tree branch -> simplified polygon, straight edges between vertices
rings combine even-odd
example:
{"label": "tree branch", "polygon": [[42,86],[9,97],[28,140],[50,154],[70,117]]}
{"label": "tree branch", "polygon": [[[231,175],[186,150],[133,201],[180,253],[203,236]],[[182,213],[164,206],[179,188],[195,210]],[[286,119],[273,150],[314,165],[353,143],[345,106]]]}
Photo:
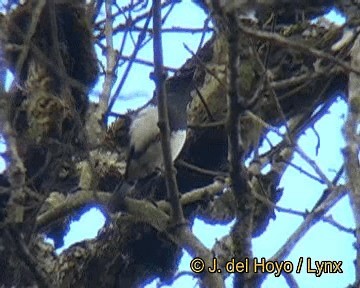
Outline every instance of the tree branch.
{"label": "tree branch", "polygon": [[122,89],[133,64],[136,57],[146,36],[146,31],[148,26],[149,26],[151,18],[151,14],[149,14],[144,25],[143,29],[140,34],[139,33],[138,39],[133,52],[126,68],[118,86],[111,99],[109,104],[107,108],[106,114],[103,116],[107,117],[111,111],[113,107],[113,106],[118,98]]}
{"label": "tree branch", "polygon": [[[230,79],[227,97],[227,121],[226,125],[228,137],[228,157],[230,164],[230,174],[231,184],[237,203],[237,218],[231,233],[232,238],[234,245],[234,256],[239,260],[243,260],[247,258],[252,259],[252,242],[254,199],[247,184],[247,173],[244,164],[244,146],[238,143],[243,143],[240,137],[241,133],[241,128],[239,119],[240,111],[245,111],[245,107],[246,103],[243,95],[239,95],[239,69],[241,58],[240,60],[238,40],[239,34],[237,16],[229,13],[228,18],[229,36],[228,34],[229,56],[229,66]],[[253,279],[249,278],[249,273],[236,273],[234,280],[234,287],[254,287]]]}
{"label": "tree branch", "polygon": [[[348,178],[348,183],[350,190],[349,195],[354,217],[356,229],[356,245],[355,245],[357,254],[355,264],[356,282],[360,283],[360,170],[358,156],[360,151],[358,135],[358,129],[360,118],[360,76],[354,73],[350,73],[349,78],[349,102],[347,119],[343,130],[346,142],[346,146],[343,152],[346,173]],[[354,68],[360,69],[360,36],[358,36],[352,48],[351,55],[351,63]]]}
{"label": "tree branch", "polygon": [[271,261],[280,261],[285,259],[289,254],[298,242],[305,234],[312,227],[318,222],[319,222],[329,209],[335,205],[346,193],[348,187],[342,186],[336,186],[333,190],[329,196],[330,197],[310,213],[307,216],[303,222],[296,230],[288,239],[284,245],[271,257]]}
{"label": "tree branch", "polygon": [[179,193],[175,175],[171,154],[169,122],[167,104],[167,98],[165,86],[165,79],[166,77],[163,68],[162,40],[161,37],[161,27],[162,23],[161,18],[161,0],[153,0],[153,14],[154,36],[154,78],[156,86],[156,95],[158,99],[158,109],[159,119],[158,125],[160,130],[161,142],[164,166],[164,172],[169,200],[172,207],[172,220],[174,225],[183,224],[185,221],[181,205],[179,199]]}
{"label": "tree branch", "polygon": [[[55,221],[72,214],[82,207],[83,207],[89,204],[98,204],[106,206],[111,197],[110,193],[98,191],[94,194],[92,190],[81,190],[73,194],[68,196],[64,202],[56,206],[52,209],[43,213],[37,217],[36,226],[38,230],[43,229]],[[188,205],[206,199],[211,198],[222,191],[228,184],[228,181],[223,182],[219,181],[215,181],[215,182],[207,186],[196,189],[183,194],[180,200],[182,206]],[[137,211],[143,210],[142,208],[133,203],[140,203],[142,202],[151,203],[145,200],[133,202],[131,202],[133,199],[125,197],[124,201],[125,211],[126,212],[137,217]],[[164,212],[170,215],[171,207],[167,201],[162,200],[155,203],[155,206]]]}
{"label": "tree branch", "polygon": [[360,75],[360,69],[352,66],[345,62],[327,53],[317,49],[308,46],[300,42],[296,42],[287,39],[277,34],[263,31],[256,30],[245,26],[243,24],[239,24],[239,29],[247,35],[260,39],[272,42],[280,46],[295,49],[309,55],[313,56],[330,61],[336,64],[345,69],[345,71],[352,72]]}
{"label": "tree branch", "polygon": [[47,288],[48,287],[54,287],[50,281],[49,276],[41,266],[38,260],[32,255],[24,241],[21,236],[19,232],[12,227],[8,227],[6,230],[9,241],[14,247],[19,260],[23,262],[33,275],[39,287]]}
{"label": "tree branch", "polygon": [[100,97],[99,108],[103,116],[107,109],[111,95],[111,91],[114,83],[115,74],[114,74],[117,61],[116,52],[113,45],[113,19],[111,13],[113,1],[109,0],[105,0],[105,5],[106,16],[105,27],[106,49],[106,65],[105,76],[102,93]]}

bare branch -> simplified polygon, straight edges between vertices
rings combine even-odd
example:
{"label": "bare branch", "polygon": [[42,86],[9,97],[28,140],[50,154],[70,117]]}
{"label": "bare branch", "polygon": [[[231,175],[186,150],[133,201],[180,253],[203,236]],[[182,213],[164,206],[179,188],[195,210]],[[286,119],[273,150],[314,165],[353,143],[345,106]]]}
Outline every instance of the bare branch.
{"label": "bare branch", "polygon": [[36,280],[39,287],[47,288],[48,287],[53,287],[49,276],[41,266],[38,260],[32,255],[20,234],[14,227],[9,227],[6,229],[6,233],[9,239],[9,243],[11,243],[16,247],[14,247],[19,260],[22,261],[31,272]]}
{"label": "bare branch", "polygon": [[283,260],[287,257],[298,242],[305,234],[312,227],[325,215],[327,211],[337,203],[341,198],[345,196],[348,187],[340,186],[336,186],[332,191],[328,199],[306,216],[305,220],[301,224],[291,236],[287,240],[283,246],[271,257],[271,261],[279,261]]}
{"label": "bare branch", "polygon": [[229,176],[227,175],[229,174],[221,171],[215,171],[204,169],[180,159],[181,160],[177,160],[176,163],[177,164],[194,171],[195,172],[206,175],[216,177],[222,176],[223,177]]}
{"label": "bare branch", "polygon": [[[38,230],[43,229],[55,221],[72,214],[81,208],[89,204],[102,205],[106,206],[111,198],[111,194],[101,191],[94,193],[90,190],[81,190],[72,195],[69,195],[63,203],[60,203],[52,209],[43,213],[37,217],[36,225]],[[180,200],[182,206],[188,205],[206,199],[211,198],[222,191],[228,184],[225,182],[215,181],[214,183],[204,187],[190,191],[182,195]],[[136,216],[138,210],[143,209],[134,203],[148,202],[144,201],[131,202],[133,199],[125,197],[124,202],[127,212],[132,215]],[[167,201],[163,200],[155,203],[158,208],[170,215],[171,211],[171,207]],[[134,210],[130,208],[134,206]]]}
{"label": "bare branch", "polygon": [[158,124],[160,131],[162,149],[166,184],[169,200],[172,207],[172,220],[175,225],[184,223],[184,217],[181,205],[179,199],[179,193],[173,166],[171,154],[169,119],[167,105],[167,98],[165,86],[165,80],[166,76],[163,69],[162,41],[161,36],[161,0],[153,0],[153,14],[154,36],[154,75],[156,87],[156,95],[158,99],[158,108],[159,120]]}
{"label": "bare branch", "polygon": [[287,39],[277,34],[263,31],[256,30],[247,27],[240,23],[239,29],[247,35],[255,37],[259,39],[270,41],[280,46],[291,48],[298,50],[309,55],[328,60],[336,64],[345,69],[345,71],[352,72],[357,73],[355,74],[360,74],[359,68],[353,67],[346,62],[335,57],[330,54],[308,46],[299,42],[295,42]]}
{"label": "bare branch", "polygon": [[[137,58],[133,60],[135,64],[136,63],[141,64],[150,67],[154,67],[154,63],[151,61],[146,60]],[[171,67],[165,66],[163,67],[165,71],[174,72],[178,71],[178,69]],[[120,58],[122,60],[129,61],[133,58],[131,56],[121,55]]]}
{"label": "bare branch", "polygon": [[[230,79],[227,97],[227,121],[226,125],[228,137],[228,156],[230,167],[230,172],[231,186],[237,202],[237,219],[231,232],[231,236],[235,247],[234,252],[236,259],[243,260],[247,258],[252,259],[252,242],[254,201],[247,183],[247,173],[244,164],[244,159],[245,153],[243,145],[238,145],[243,142],[240,137],[241,133],[240,129],[239,112],[244,110],[246,104],[244,95],[239,95],[238,83],[239,75],[239,65],[241,65],[241,61],[239,53],[238,38],[239,33],[237,17],[234,13],[227,16],[229,22],[228,25],[230,31],[228,36],[229,68]],[[236,273],[234,281],[234,287],[254,287],[254,282],[255,278],[251,279],[248,273]]]}
{"label": "bare branch", "polygon": [[106,20],[105,25],[106,49],[106,62],[105,79],[103,84],[103,88],[99,103],[100,104],[99,108],[102,114],[106,112],[108,107],[110,96],[111,98],[111,91],[114,83],[115,75],[114,76],[117,60],[117,54],[114,48],[113,43],[113,19],[111,13],[112,1],[106,0],[105,2]]}
{"label": "bare branch", "polygon": [[33,35],[35,34],[39,19],[42,12],[47,1],[43,0],[39,0],[41,1],[38,1],[32,15],[31,24],[27,32],[27,34],[24,38],[24,43],[21,54],[20,55],[17,62],[15,70],[18,75],[20,75],[24,63],[28,55],[31,46],[30,45]]}
{"label": "bare branch", "polygon": [[115,102],[118,98],[125,82],[127,78],[135,59],[141,47],[141,45],[144,41],[145,40],[147,27],[149,26],[151,18],[151,14],[150,13],[144,25],[144,27],[141,33],[139,34],[137,42],[133,52],[126,68],[118,86],[115,91],[112,98],[111,99],[106,111],[105,120],[111,111]]}
{"label": "bare branch", "polygon": [[287,284],[288,284],[289,288],[298,288],[300,287],[297,282],[293,275],[289,273],[282,273],[283,277],[284,277]]}
{"label": "bare branch", "polygon": [[[47,7],[50,19],[52,48],[51,54],[54,58],[54,62],[56,66],[60,69],[60,75],[63,76],[67,75],[66,69],[62,58],[60,50],[60,46],[58,34],[58,28],[56,16],[56,9],[55,0],[49,0],[48,3]],[[59,85],[61,86],[60,90],[68,90],[67,84],[66,77],[61,77],[59,83],[60,81]]]}
{"label": "bare branch", "polygon": [[[343,152],[344,156],[345,169],[348,179],[348,183],[350,190],[349,195],[355,221],[356,229],[356,259],[355,264],[356,282],[360,283],[360,202],[360,171],[358,154],[360,150],[358,137],[357,137],[360,118],[360,76],[355,73],[350,73],[349,80],[349,101],[348,114],[344,128],[344,134],[346,141],[346,146]],[[354,68],[360,69],[360,36],[358,36],[352,48],[351,55],[351,63]]]}
{"label": "bare branch", "polygon": [[308,156],[299,146],[295,147],[296,152],[311,166],[320,178],[322,182],[326,184],[330,189],[333,188],[333,184],[332,183],[326,176],[319,166],[315,163],[315,161]]}

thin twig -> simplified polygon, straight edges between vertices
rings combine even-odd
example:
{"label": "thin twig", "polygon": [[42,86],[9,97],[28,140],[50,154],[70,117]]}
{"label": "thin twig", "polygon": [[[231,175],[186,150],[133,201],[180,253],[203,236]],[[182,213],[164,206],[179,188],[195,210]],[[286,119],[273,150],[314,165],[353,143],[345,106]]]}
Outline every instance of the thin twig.
{"label": "thin twig", "polygon": [[[63,79],[73,87],[79,89],[79,90],[87,93],[88,89],[86,86],[76,79],[75,79],[71,77],[66,74],[65,75],[61,74],[62,71],[58,69],[57,64],[56,66],[53,60],[52,60],[46,55],[44,53],[40,48],[31,41],[30,41],[29,45],[32,53],[33,53],[35,57],[38,61],[39,62],[43,64],[53,73],[62,79]],[[24,42],[26,38],[26,34],[14,23],[9,23],[9,24],[14,31],[15,34]]]}
{"label": "thin twig", "polygon": [[[57,66],[60,71],[59,75],[63,76],[67,75],[66,68],[64,64],[62,56],[61,56],[59,40],[58,35],[58,27],[55,1],[53,0],[49,0],[47,6],[50,19],[52,48],[51,54],[55,61],[55,65]],[[66,80],[66,77],[61,77],[59,82],[61,92],[62,91],[67,91],[68,89],[68,84]]]}
{"label": "thin twig", "polygon": [[307,171],[299,165],[297,165],[289,161],[281,161],[283,162],[297,170],[301,173],[305,174],[308,177],[320,183],[321,184],[325,184],[325,182],[320,178],[319,178]]}
{"label": "thin twig", "polygon": [[17,255],[19,260],[23,262],[33,275],[38,285],[45,288],[49,287],[53,287],[50,280],[49,276],[41,266],[40,262],[32,255],[24,241],[21,237],[20,233],[12,227],[8,227],[6,230],[10,241],[15,247],[15,251]]}
{"label": "thin twig", "polygon": [[[141,22],[145,19],[151,18],[152,12],[148,11],[138,16],[137,17],[132,19],[127,24],[130,26],[135,26],[135,23]],[[119,24],[118,26],[114,27],[114,35],[118,32],[123,32],[124,28],[124,24]],[[164,8],[168,6],[173,4],[176,1],[180,1],[178,0],[167,0],[162,3],[162,8]],[[131,11],[125,7],[123,7],[122,10],[110,16],[114,19],[121,14],[127,11]],[[104,24],[105,24],[106,19],[105,19],[96,23],[94,28],[102,30],[101,29],[100,27]],[[104,38],[104,34],[100,34],[97,38],[100,40]],[[144,29],[147,31],[148,29],[149,28]]]}
{"label": "thin twig", "polygon": [[313,211],[307,215],[305,219],[292,235],[289,237],[285,243],[271,258],[272,261],[280,261],[286,258],[298,242],[305,234],[305,233],[309,231],[311,227],[321,220],[321,219],[326,213],[332,207],[343,197],[345,196],[348,187],[342,186],[337,186],[332,190],[331,195],[327,200],[320,205]]}
{"label": "thin twig", "polygon": [[[161,31],[164,33],[181,33],[196,34],[201,33],[205,35],[209,33],[215,32],[213,28],[206,27],[200,28],[191,28],[174,26],[169,28],[165,28]],[[131,27],[131,31],[139,32],[143,30],[143,28],[138,26],[134,26],[132,27],[128,24],[134,21],[130,20],[129,19],[128,23],[122,24],[116,27],[115,34],[119,33],[120,32],[125,32]],[[146,33],[153,34],[153,29],[149,28],[148,28]],[[100,40],[103,38],[103,34],[97,34],[97,38]]]}
{"label": "thin twig", "polygon": [[[214,32],[213,29],[208,28],[210,21],[210,17],[209,17],[205,19],[204,24],[204,28],[203,26],[202,31],[203,29],[200,41],[198,47],[197,51],[198,53],[203,46],[205,38],[206,32],[211,32],[209,31]],[[210,29],[210,31],[208,30]]]}
{"label": "thin twig", "polygon": [[287,284],[288,284],[289,288],[299,288],[299,286],[296,280],[292,274],[284,272],[283,274],[282,272],[283,277],[284,277]]}
{"label": "thin twig", "polygon": [[143,31],[139,34],[137,42],[133,52],[126,68],[118,86],[111,99],[106,112],[105,115],[105,119],[106,121],[109,114],[109,113],[112,109],[115,102],[120,94],[121,90],[122,89],[133,64],[138,52],[139,52],[142,43],[145,39],[146,34],[146,30],[150,23],[151,15],[150,13],[145,23]]}
{"label": "thin twig", "polygon": [[266,69],[267,62],[264,64],[260,58],[260,54],[256,51],[255,47],[253,47],[253,53],[259,64],[261,66],[264,79],[264,83],[265,82],[267,87],[269,87],[269,91],[270,93],[271,99],[275,105],[276,109],[279,114],[284,126],[285,126],[286,131],[285,140],[289,142],[289,144],[293,144],[294,143],[291,137],[291,135],[289,131],[289,128],[287,124],[287,120],[284,112],[280,104],[279,99],[274,89],[270,87],[270,80],[268,74],[267,67]]}
{"label": "thin twig", "polygon": [[16,68],[15,70],[17,75],[21,75],[21,71],[22,69],[29,52],[31,46],[30,45],[32,38],[36,31],[37,26],[42,12],[46,3],[46,1],[44,0],[40,0],[42,1],[38,1],[35,7],[32,11],[31,23],[30,24],[28,31],[26,31],[26,36],[24,36],[24,41],[22,50],[20,55],[16,64]]}
{"label": "thin twig", "polygon": [[215,121],[213,116],[205,100],[200,91],[196,86],[195,89],[195,90],[198,96],[199,97],[202,104],[208,116],[210,121]]}
{"label": "thin twig", "polygon": [[[354,235],[355,231],[355,229],[347,227],[339,223],[333,219],[332,215],[326,215],[322,217],[321,218],[322,221],[331,225],[335,227],[340,231]],[[274,204],[273,208],[274,207],[277,211],[284,213],[287,213],[292,215],[301,216],[301,217],[306,218],[309,213],[308,211],[306,212],[298,211],[293,209],[285,208],[278,206]]]}
{"label": "thin twig", "polygon": [[299,146],[296,146],[295,149],[296,152],[310,165],[321,179],[328,187],[329,189],[333,188],[333,184],[332,183],[326,176],[322,171],[320,167],[316,164],[314,160],[309,157]]}
{"label": "thin twig", "polygon": [[226,88],[226,86],[222,80],[212,71],[207,67],[206,63],[205,63],[200,59],[198,55],[193,52],[185,43],[183,43],[184,47],[198,62],[201,67],[205,69],[205,71],[215,78],[219,83],[222,87]]}
{"label": "thin twig", "polygon": [[[151,61],[146,60],[137,58],[132,60],[135,61],[133,62],[144,65],[151,67],[154,67],[154,63]],[[163,67],[165,71],[174,72],[178,71],[178,69],[171,67],[165,66]],[[121,55],[120,58],[122,60],[130,61],[132,58],[131,56]]]}
{"label": "thin twig", "polygon": [[317,49],[308,46],[298,41],[296,42],[283,37],[278,34],[261,31],[250,28],[240,23],[239,25],[239,29],[246,34],[263,40],[270,41],[277,44],[277,45],[295,49],[302,52],[315,57],[323,59],[328,60],[338,65],[344,69],[349,72],[353,72],[360,75],[360,69],[353,67],[347,63],[327,53]]}
{"label": "thin twig", "polygon": [[[315,123],[325,114],[336,99],[335,95],[329,99],[325,103],[313,116],[311,111],[305,111],[298,122],[298,124],[292,129],[291,136],[293,139],[296,138],[304,132],[307,128]],[[262,163],[268,163],[272,159],[273,155],[277,153],[282,149],[288,145],[288,141],[284,140],[278,144],[271,150],[266,152],[257,159]],[[320,102],[325,92],[329,86],[331,81],[327,81],[317,98],[314,105]]]}
{"label": "thin twig", "polygon": [[[260,194],[255,192],[257,190],[253,190],[255,198],[260,201],[269,207],[275,209],[280,212],[285,213],[292,215],[303,217],[304,219],[308,216],[310,212],[306,210],[305,212],[297,210],[290,208],[286,208],[279,206],[275,204],[266,197]],[[339,223],[333,219],[332,215],[326,215],[322,216],[320,220],[321,220],[325,223],[327,223],[335,227],[340,231],[347,233],[353,234],[354,236],[355,230],[355,229],[350,228],[343,225]],[[319,202],[315,204],[313,209],[311,210],[315,210],[320,204],[328,198],[324,198],[323,201]]]}
{"label": "thin twig", "polygon": [[[180,271],[176,273],[171,280],[171,283],[175,283],[174,282],[182,277],[187,276],[191,276],[189,277],[195,278],[196,276],[197,275],[192,272],[188,271]],[[165,282],[161,282],[157,283],[156,288],[160,288],[164,286],[168,286],[169,285],[168,281],[163,281]]]}
{"label": "thin twig", "polygon": [[221,120],[220,121],[204,123],[192,124],[188,124],[188,128],[193,129],[201,129],[216,128],[220,128],[225,127],[227,121]]}
{"label": "thin twig", "polygon": [[[340,200],[345,196],[348,189],[346,186],[336,186],[331,192],[330,196],[320,205],[311,212],[306,215],[304,220],[291,236],[289,237],[283,245],[268,261],[281,261],[286,259],[296,245],[314,225],[325,218],[324,215]],[[250,272],[251,276],[249,277],[260,277],[261,282],[266,276],[266,274],[256,275],[252,276],[253,272]],[[297,212],[296,215],[302,216],[302,212]],[[288,211],[284,211],[290,213],[291,209],[283,209]]]}
{"label": "thin twig", "polygon": [[176,161],[177,164],[182,166],[186,168],[194,171],[200,174],[216,177],[221,176],[221,177],[225,177],[229,174],[221,171],[216,171],[205,169],[189,163],[181,159],[180,159]]}
{"label": "thin twig", "polygon": [[298,76],[293,76],[289,78],[281,80],[275,81],[270,82],[270,87],[274,89],[284,89],[289,87],[292,86],[304,83],[306,81],[310,80],[314,81],[314,79],[318,78],[325,75],[327,76],[340,73],[342,69],[338,67],[332,67],[329,71],[329,67],[325,67],[325,68],[315,72],[306,72]]}
{"label": "thin twig", "polygon": [[353,235],[355,235],[356,231],[356,229],[350,228],[343,225],[339,223],[333,219],[332,215],[327,215],[322,218],[322,221],[331,225],[338,229],[340,231],[352,234]]}

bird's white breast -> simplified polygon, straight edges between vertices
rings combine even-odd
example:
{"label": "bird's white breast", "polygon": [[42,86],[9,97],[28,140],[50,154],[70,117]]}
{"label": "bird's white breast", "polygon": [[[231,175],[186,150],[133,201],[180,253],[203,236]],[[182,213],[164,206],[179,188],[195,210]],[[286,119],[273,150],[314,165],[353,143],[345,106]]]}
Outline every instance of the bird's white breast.
{"label": "bird's white breast", "polygon": [[153,139],[159,133],[159,129],[157,124],[158,122],[158,108],[152,105],[149,105],[139,112],[139,113],[133,121],[130,127],[130,134],[131,144],[134,148],[135,152],[139,151],[143,151],[149,143],[149,139]]}
{"label": "bird's white breast", "polygon": [[172,132],[170,141],[171,145],[172,160],[174,161],[180,153],[184,145],[186,138],[186,130],[177,130],[179,131],[174,131]]}
{"label": "bird's white breast", "polygon": [[[144,177],[155,171],[156,168],[163,168],[163,161],[161,145],[159,137],[160,131],[158,127],[158,109],[154,106],[150,105],[138,113],[130,127],[131,143],[135,153],[140,154],[134,159],[130,159],[128,170],[128,179],[133,180]],[[182,130],[172,131],[170,139],[172,159],[174,161],[181,151],[186,139],[186,129]]]}

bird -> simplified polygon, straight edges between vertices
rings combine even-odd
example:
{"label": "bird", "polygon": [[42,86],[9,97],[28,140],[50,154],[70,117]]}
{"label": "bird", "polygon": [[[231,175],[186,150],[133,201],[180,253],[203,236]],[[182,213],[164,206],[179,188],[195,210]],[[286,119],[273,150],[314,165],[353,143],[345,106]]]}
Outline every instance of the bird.
{"label": "bird", "polygon": [[[160,139],[160,131],[158,125],[158,102],[157,95],[154,93],[153,97],[143,106],[135,110],[129,111],[113,123],[108,133],[115,143],[119,150],[126,151],[126,166],[124,178],[127,182],[132,183],[137,180],[145,178],[162,169],[163,167],[162,151]],[[171,154],[173,162],[180,153],[184,145],[186,139],[187,121],[187,107],[191,100],[191,92],[193,88],[192,73],[185,73],[174,76],[166,80],[167,105],[169,120]]]}

